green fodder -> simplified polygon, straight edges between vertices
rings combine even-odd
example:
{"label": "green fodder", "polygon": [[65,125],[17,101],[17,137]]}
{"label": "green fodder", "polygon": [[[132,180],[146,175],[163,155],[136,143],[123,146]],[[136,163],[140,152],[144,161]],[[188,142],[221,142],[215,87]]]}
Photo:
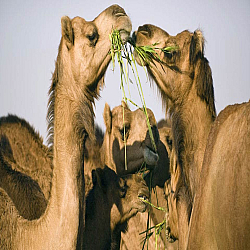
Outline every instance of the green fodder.
{"label": "green fodder", "polygon": [[[140,78],[138,72],[134,56],[132,52],[132,47],[137,53],[141,61],[141,66],[146,64],[150,67],[155,61],[162,63],[158,51],[161,51],[165,53],[171,53],[178,50],[178,47],[176,46],[162,48],[156,47],[160,43],[155,43],[151,45],[138,47],[131,41],[129,41],[129,49],[127,45],[123,44],[118,30],[113,30],[109,36],[111,44],[111,48],[110,51],[112,59],[113,71],[115,67],[115,59],[118,62],[120,71],[120,86],[122,90],[123,95],[123,99],[127,104],[128,100],[130,103],[143,111],[145,115],[151,141],[154,148],[155,152],[157,152],[157,148],[154,139],[147,111],[146,104],[143,92]],[[144,249],[146,241],[155,233],[155,249],[158,249],[157,241],[160,234],[163,229],[166,228],[166,220],[152,227],[150,225],[149,215],[148,214],[147,229],[141,233],[141,235],[145,234],[143,241],[143,245],[142,249]],[[141,108],[132,100],[126,96],[125,89],[125,84],[127,85],[129,94],[130,94],[129,82],[130,84],[131,80],[129,77],[129,69],[132,71],[134,78],[138,91],[140,97],[142,108]],[[148,204],[153,208],[165,212],[167,211],[163,208],[153,205],[150,201],[142,200]],[[125,153],[125,170],[127,170],[126,143],[126,137],[124,137]],[[123,113],[124,135],[126,134],[125,128],[124,117],[124,106],[123,109]],[[144,65],[143,67],[147,77],[147,71]],[[141,170],[145,172],[145,168]],[[152,173],[150,173],[151,179],[152,177]],[[151,187],[150,189],[150,197],[151,195]]]}

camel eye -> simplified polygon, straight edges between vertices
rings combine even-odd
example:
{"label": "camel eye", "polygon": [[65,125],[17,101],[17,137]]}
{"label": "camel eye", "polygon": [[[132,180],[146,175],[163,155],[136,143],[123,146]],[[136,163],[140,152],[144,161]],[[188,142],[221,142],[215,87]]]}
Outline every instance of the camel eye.
{"label": "camel eye", "polygon": [[98,38],[98,33],[94,31],[91,35],[87,35],[87,37],[90,42],[92,46],[95,46],[97,42]]}
{"label": "camel eye", "polygon": [[173,55],[173,52],[165,52],[165,55],[169,60],[172,59]]}
{"label": "camel eye", "polygon": [[127,185],[125,180],[121,179],[120,180],[120,184],[119,182],[120,187],[119,192],[120,198],[125,198],[127,190]]}
{"label": "camel eye", "polygon": [[91,42],[92,41],[95,39],[96,35],[94,32],[93,34],[88,36],[88,38]]}

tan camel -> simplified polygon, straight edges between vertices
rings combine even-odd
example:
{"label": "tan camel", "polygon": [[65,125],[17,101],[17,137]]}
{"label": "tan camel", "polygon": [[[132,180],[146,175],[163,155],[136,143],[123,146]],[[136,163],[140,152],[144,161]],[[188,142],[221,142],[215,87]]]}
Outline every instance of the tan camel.
{"label": "tan camel", "polygon": [[218,116],[211,129],[205,154],[202,168],[200,185],[195,198],[190,224],[187,249],[250,249],[250,213],[249,209],[250,205],[250,166],[249,162],[250,158],[250,102],[246,103],[238,104],[226,107]]}
{"label": "tan camel", "polygon": [[[231,183],[220,175],[217,180],[214,174],[223,169],[223,175],[230,177],[237,176],[237,167],[238,163],[233,154],[243,148],[243,153],[238,157],[240,173],[249,173],[249,167],[246,163],[247,151],[250,145],[244,137],[247,133],[247,125],[242,130],[242,134],[238,133],[238,128],[247,123],[245,119],[228,125],[227,129],[240,136],[231,144],[225,124],[221,127],[221,142],[225,142],[225,147],[219,147],[212,135],[208,137],[210,129],[216,117],[212,76],[210,66],[204,55],[204,38],[199,29],[193,33],[183,31],[175,36],[171,36],[163,30],[153,25],[145,25],[140,27],[135,35],[137,46],[152,44],[159,41],[158,47],[175,46],[177,50],[170,52],[158,52],[162,62],[162,66],[156,61],[151,67],[147,66],[149,72],[162,92],[162,96],[171,101],[171,119],[174,143],[180,175],[184,177],[179,183],[174,191],[177,198],[177,205],[178,220],[185,217],[189,221],[192,210],[190,206],[196,207],[194,214],[195,219],[191,219],[191,226],[187,227],[184,222],[185,230],[179,231],[183,223],[178,222],[179,232],[179,243],[180,249],[186,249],[188,230],[190,230],[190,235],[188,243],[188,249],[227,249],[229,243],[233,243],[229,246],[236,249],[245,249],[249,248],[249,230],[244,230],[249,228],[249,214],[245,208],[249,206],[249,198],[241,199],[241,205],[239,206],[233,196],[237,198],[240,193],[245,197],[249,197],[249,182],[243,181],[246,185],[242,186],[237,178]],[[233,218],[237,214],[245,214],[245,219],[230,223],[229,217]],[[211,217],[198,219],[203,214],[207,207],[213,208],[211,213],[206,213]],[[216,149],[217,157],[209,153],[212,143]],[[225,206],[219,209],[220,201],[226,199]],[[225,192],[216,191],[214,187],[223,187]],[[225,163],[233,160],[230,164],[236,168],[229,168]],[[207,156],[211,162],[209,170],[206,162]],[[241,111],[235,111],[235,117],[241,116]],[[206,188],[210,190],[205,195],[201,192]],[[220,167],[216,159],[223,159]],[[220,229],[220,238],[214,234]],[[225,197],[231,197],[231,204]],[[200,237],[194,240],[196,232]],[[225,225],[224,231],[219,225]],[[205,177],[204,171],[210,177]],[[232,190],[232,185],[237,191]],[[205,220],[205,225],[200,223]],[[195,196],[198,189],[198,197]],[[240,243],[236,242],[241,238]]]}
{"label": "tan camel", "polygon": [[[149,166],[155,166],[158,160],[158,156],[155,152],[150,138],[145,116],[144,112],[140,109],[133,111],[129,109],[126,103],[122,102],[122,105],[114,108],[111,113],[110,107],[106,103],[104,111],[104,120],[106,128],[106,133],[105,133],[101,156],[104,157],[103,162],[114,170],[120,175],[124,175],[137,172],[142,166],[144,162]],[[155,118],[153,112],[149,109],[147,109],[149,120],[156,143],[158,143],[159,137]],[[124,138],[126,138],[126,153],[129,158],[127,161],[127,171],[125,168],[125,153]],[[108,154],[103,152],[105,151],[111,152]],[[123,111],[124,113],[124,122],[123,119]],[[124,132],[124,124],[125,126],[125,135]]]}
{"label": "tan camel", "polygon": [[[12,169],[12,167],[18,168],[15,159],[14,159],[12,150],[7,137],[3,134],[0,138],[0,187],[4,189],[13,202],[19,213],[23,218],[30,219],[38,219],[44,212],[47,206],[47,200],[45,196],[38,183],[29,176],[19,171]],[[4,204],[0,204],[1,207]]]}
{"label": "tan camel", "polygon": [[[178,216],[178,219],[185,218],[190,218],[190,202],[193,203],[195,193],[199,180],[206,143],[210,128],[216,116],[211,69],[207,60],[204,56],[204,39],[200,30],[193,33],[187,31],[183,31],[175,36],[171,36],[165,31],[153,25],[145,25],[138,28],[136,35],[136,46],[152,44],[158,42],[158,47],[162,47],[175,46],[177,50],[167,53],[160,51],[158,53],[163,63],[156,62],[147,67],[149,73],[152,77],[162,93],[163,101],[171,99],[171,108],[170,110],[174,149],[177,157],[177,165],[181,168],[175,173],[171,172],[171,181],[178,180],[178,186],[176,182],[172,185],[179,188],[173,191],[179,194],[180,189],[182,194],[188,195],[188,197],[179,196],[177,209],[180,210],[177,214],[187,213],[183,216]],[[184,226],[181,235],[179,230],[179,248],[185,247],[188,231],[188,226]],[[177,178],[184,176],[183,181]],[[177,177],[172,177],[176,173]],[[179,221],[180,225],[184,222]]]}
{"label": "tan camel", "polygon": [[84,245],[83,249],[113,249],[111,250],[120,249],[120,245],[121,231],[125,231],[127,227],[127,221],[139,212],[145,212],[146,208],[146,204],[137,198],[149,199],[149,191],[143,178],[139,175],[129,175],[122,179],[114,171],[107,167],[103,168],[105,169],[98,168],[92,171],[92,176],[93,186],[86,199],[86,223],[84,237],[83,241]]}
{"label": "tan camel", "polygon": [[[21,215],[28,219],[32,219],[39,218],[47,206],[42,206],[48,199],[50,191],[50,185],[52,177],[52,163],[48,148],[43,144],[41,139],[35,131],[26,121],[15,116],[10,115],[0,119],[0,130],[8,139],[10,149],[14,155],[10,157],[8,153],[2,152],[5,158],[12,158],[5,160],[11,167],[6,164],[1,169],[0,187],[3,187],[14,202]],[[104,111],[109,111],[110,117],[106,115],[104,118],[113,122],[108,126],[111,130],[105,138],[100,128],[96,125],[95,130],[96,140],[86,139],[84,150],[85,178],[87,182],[85,185],[85,194],[91,187],[91,171],[98,166],[105,166],[105,160],[111,158],[109,155],[118,155],[121,159],[116,159],[119,163],[124,162],[124,155],[120,153],[122,145],[122,128],[118,129],[120,125],[116,116],[122,116],[124,107],[128,137],[127,144],[127,157],[128,169],[131,170],[131,166],[136,170],[140,169],[144,161],[151,163],[159,158],[155,153],[148,150],[152,145],[148,137],[148,130],[145,117],[140,110],[131,111],[123,101],[121,105],[115,108],[111,111],[107,103]],[[154,127],[155,141],[159,141],[154,117],[151,110],[148,109],[150,124]],[[21,181],[20,176],[26,180],[30,180],[30,185]],[[141,125],[140,131],[135,125],[135,121]],[[39,185],[45,194],[45,201],[40,189],[38,191]],[[120,144],[113,144],[111,141],[119,140]],[[114,161],[111,168],[116,169]],[[105,147],[105,145],[113,145],[113,147]],[[26,194],[21,195],[20,192],[26,192]],[[5,144],[0,149],[6,148]],[[106,155],[101,158],[101,154]],[[120,167],[125,167],[120,164]],[[34,183],[34,188],[31,184]],[[24,213],[21,212],[24,208]],[[42,200],[39,201],[40,196]]]}
{"label": "tan camel", "polygon": [[[159,137],[160,139],[157,144],[157,150],[159,157],[159,159],[155,167],[152,171],[152,178],[149,174],[145,177],[148,187],[154,188],[151,193],[151,203],[158,206],[165,208],[167,211],[167,203],[164,192],[163,188],[166,180],[170,178],[169,167],[169,155],[172,149],[172,141],[170,125],[166,120],[163,120],[159,122],[158,121],[157,125],[159,132]],[[136,217],[131,219],[128,223],[128,231],[124,234],[122,232],[122,240],[121,249],[133,249],[138,250],[142,249],[142,240],[145,234],[141,235],[139,234],[146,230],[147,226],[148,216],[147,214],[138,214]],[[162,222],[165,218],[164,212],[151,208],[149,214],[149,219],[151,227],[152,227]],[[166,237],[164,228],[157,240],[157,244],[160,249],[165,248],[169,249],[173,249],[173,244],[168,243]],[[146,243],[148,249],[155,249],[156,242],[155,241],[155,235],[154,233]]]}
{"label": "tan camel", "polygon": [[[88,22],[79,17],[73,19],[62,17],[62,36],[50,93],[48,116],[49,121],[50,141],[53,145],[53,174],[51,194],[45,213],[37,220],[29,221],[19,216],[16,210],[11,206],[6,206],[0,220],[1,235],[0,241],[1,249],[73,249],[81,245],[82,241],[78,235],[79,227],[84,227],[84,179],[82,175],[83,171],[83,142],[86,135],[94,139],[93,122],[93,109],[92,104],[99,91],[100,86],[103,82],[104,74],[111,59],[109,53],[110,43],[108,35],[114,28],[123,31],[125,37],[131,30],[131,22],[121,7],[114,5],[104,10],[93,22]],[[7,198],[4,193],[2,197]]]}

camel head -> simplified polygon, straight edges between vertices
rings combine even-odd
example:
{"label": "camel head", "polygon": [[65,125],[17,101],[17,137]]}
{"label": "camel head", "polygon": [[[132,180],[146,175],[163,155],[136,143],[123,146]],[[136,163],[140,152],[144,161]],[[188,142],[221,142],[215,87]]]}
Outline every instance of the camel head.
{"label": "camel head", "polygon": [[[142,110],[138,109],[132,112],[123,101],[121,106],[116,107],[111,111],[108,104],[105,105],[104,114],[104,120],[106,127],[106,132],[104,138],[103,147],[105,150],[101,156],[105,158],[104,163],[113,169],[120,175],[137,172],[142,166],[144,162],[149,166],[155,166],[158,160],[158,155],[155,151],[150,138],[145,116]],[[151,110],[147,108],[150,123],[156,144],[158,143],[159,137],[155,118]],[[125,145],[124,141],[126,138],[126,147],[127,169],[125,171]],[[123,111],[124,113],[124,120],[123,117]],[[125,126],[125,132],[124,129],[124,124]]]}
{"label": "camel head", "polygon": [[195,89],[196,93],[208,106],[214,117],[215,115],[213,85],[211,69],[207,60],[204,56],[204,40],[205,40],[201,31],[197,30],[193,33],[186,30],[174,36],[169,35],[166,31],[154,25],[146,24],[147,25],[140,26],[136,32],[134,32],[132,39],[137,46],[142,46],[151,45],[157,43],[156,47],[161,48],[173,48],[169,51],[156,50],[160,59],[153,59],[153,62],[148,65],[145,61],[141,61],[137,53],[135,51],[135,58],[140,65],[145,64],[149,73],[158,86],[165,100],[165,101],[170,100],[171,104],[180,104],[188,95],[191,89]]}
{"label": "camel head", "polygon": [[[119,31],[124,42],[128,39],[132,26],[131,22],[124,9],[117,5],[112,5],[101,13],[92,21],[87,21],[79,16],[71,19],[67,16],[61,17],[61,24],[62,36],[57,57],[55,70],[53,75],[51,87],[49,93],[49,107],[47,116],[49,136],[48,142],[52,146],[54,141],[53,134],[55,122],[54,121],[54,111],[57,106],[60,111],[65,107],[65,102],[68,101],[71,110],[75,111],[68,114],[78,113],[69,119],[76,124],[76,132],[81,134],[82,127],[93,140],[94,138],[94,133],[93,129],[94,125],[93,105],[94,99],[98,97],[100,88],[104,82],[104,75],[111,59],[110,51],[111,43],[108,35],[115,29]],[[54,103],[57,98],[63,101],[57,104]]]}
{"label": "camel head", "polygon": [[127,40],[132,28],[131,22],[124,9],[117,5],[112,5],[101,13],[92,21],[87,21],[79,16],[72,19],[66,16],[62,17],[61,21],[62,31],[61,49],[65,50],[63,56],[69,65],[72,76],[79,85],[83,84],[88,87],[89,91],[93,91],[103,77],[111,58],[110,53],[109,55],[110,45],[109,34],[111,34],[113,29],[117,29],[119,31],[124,42]]}
{"label": "camel head", "polygon": [[102,196],[105,201],[105,204],[111,208],[110,217],[110,227],[112,232],[116,226],[128,221],[128,220],[139,212],[145,212],[147,205],[142,200],[147,200],[149,197],[149,191],[143,178],[139,175],[128,175],[124,178],[120,178],[112,169],[106,167],[103,169],[98,167],[96,170],[92,170],[92,175],[93,189],[98,189]]}

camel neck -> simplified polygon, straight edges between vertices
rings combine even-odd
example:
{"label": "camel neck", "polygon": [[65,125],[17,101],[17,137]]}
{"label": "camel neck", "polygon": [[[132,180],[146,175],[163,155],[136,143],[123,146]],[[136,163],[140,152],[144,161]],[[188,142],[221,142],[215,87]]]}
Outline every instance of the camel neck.
{"label": "camel neck", "polygon": [[192,199],[194,198],[195,191],[198,183],[202,165],[207,139],[213,120],[213,118],[205,102],[200,99],[197,95],[194,88],[180,105],[173,105],[172,112],[172,126],[175,144],[179,163],[186,177],[185,181],[187,182]]}
{"label": "camel neck", "polygon": [[[83,145],[85,133],[84,122],[80,122],[83,118],[82,113],[84,113],[84,104],[86,104],[88,109],[90,105],[86,103],[82,93],[80,97],[76,95],[72,98],[74,88],[73,81],[70,89],[64,86],[64,82],[60,81],[57,89],[55,89],[55,99],[53,105],[53,128],[54,132],[53,139],[53,173],[51,193],[47,208],[43,216],[37,222],[29,221],[25,221],[26,226],[17,227],[20,232],[16,233],[17,240],[21,245],[30,247],[30,249],[74,249],[81,240],[79,233],[79,228],[84,228],[84,206],[85,202],[84,187]],[[93,115],[87,118],[85,113],[84,119],[93,120]],[[82,103],[82,108],[78,106]],[[34,234],[34,238],[29,236]],[[24,222],[22,219],[20,223]]]}

